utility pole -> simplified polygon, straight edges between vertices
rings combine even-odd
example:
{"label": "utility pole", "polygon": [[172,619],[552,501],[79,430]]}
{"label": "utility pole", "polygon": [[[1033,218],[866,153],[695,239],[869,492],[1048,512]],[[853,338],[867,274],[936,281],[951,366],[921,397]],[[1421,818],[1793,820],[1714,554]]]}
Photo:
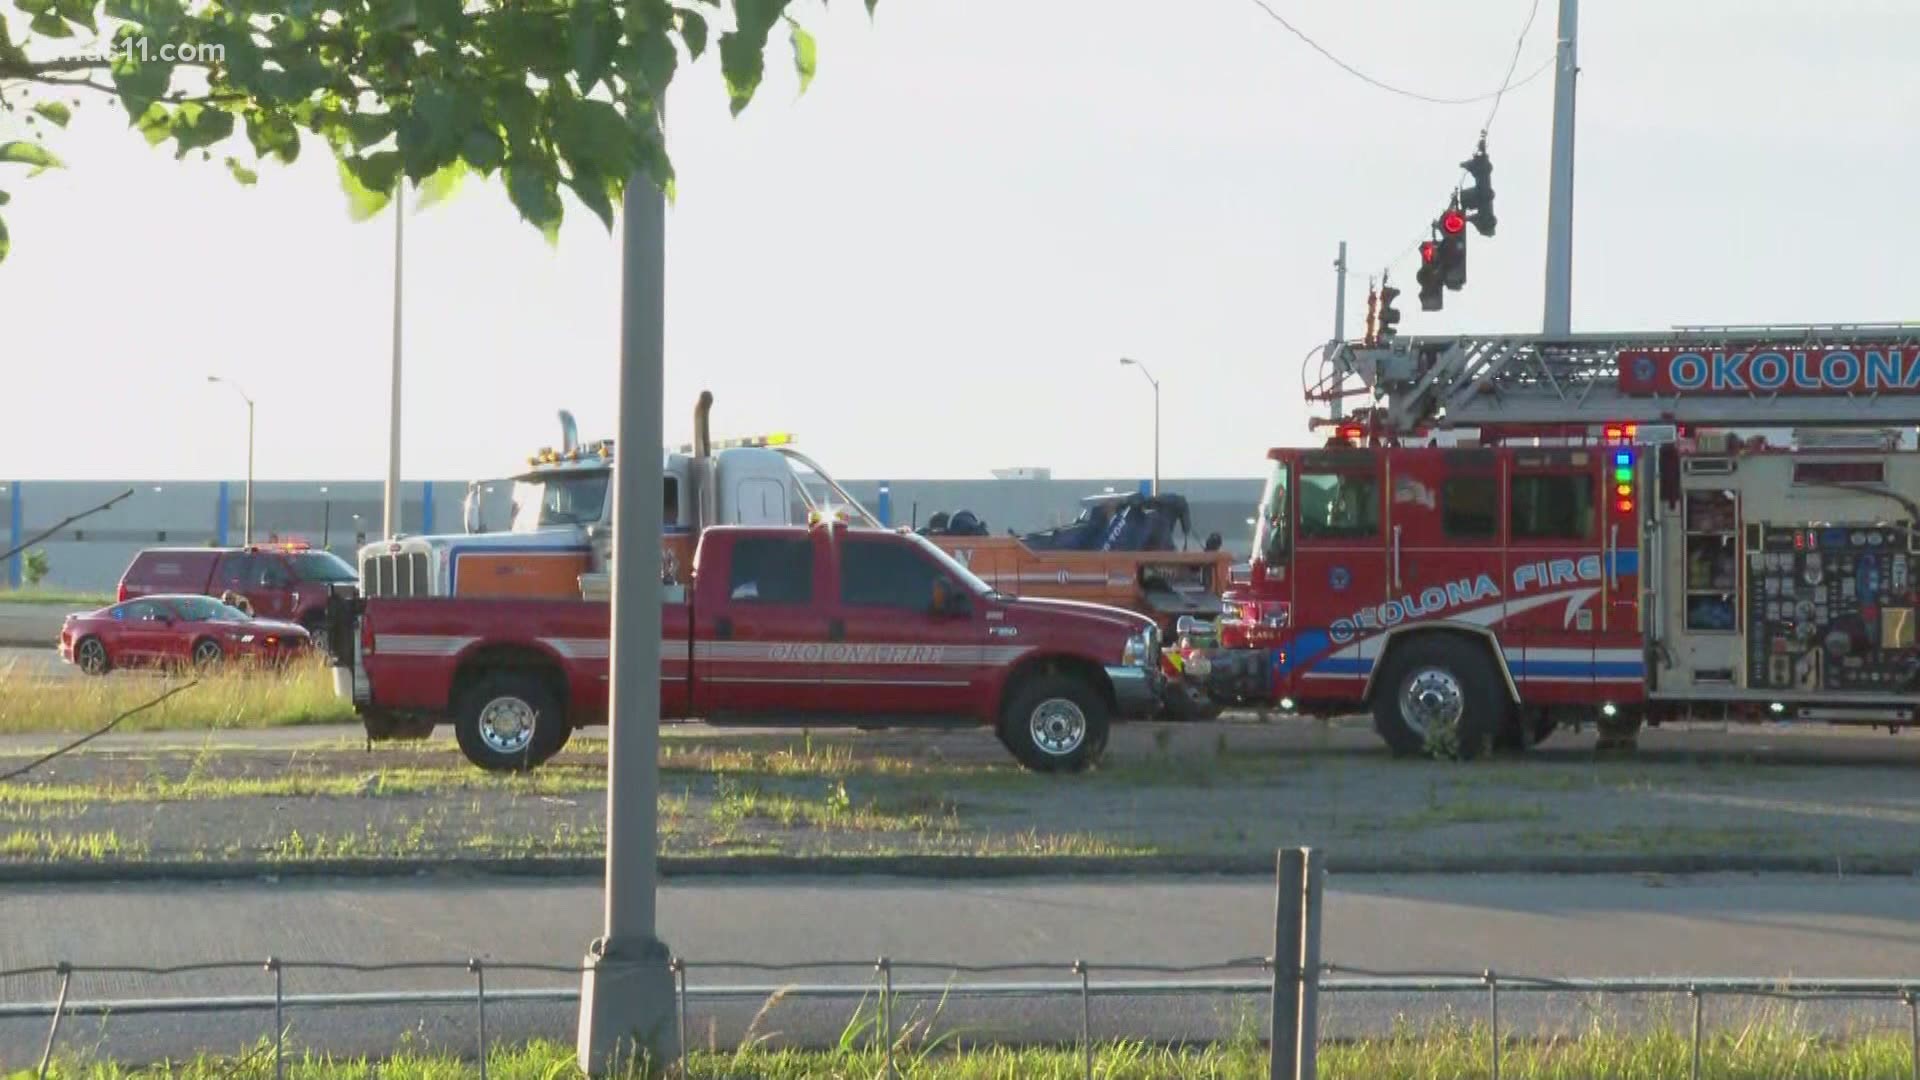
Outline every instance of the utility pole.
{"label": "utility pole", "polygon": [[1343,418],[1343,397],[1344,373],[1337,360],[1337,351],[1344,341],[1344,301],[1347,267],[1347,241],[1339,241],[1337,257],[1334,266],[1336,270],[1336,295],[1333,336],[1329,346],[1330,354],[1328,359],[1333,362],[1334,383],[1330,405],[1330,418],[1336,422]]}
{"label": "utility pole", "polygon": [[1560,0],[1557,31],[1558,49],[1555,65],[1553,128],[1552,133],[1543,333],[1553,337],[1570,334],[1571,252],[1572,245],[1575,130],[1575,96],[1577,72],[1577,0]]}
{"label": "utility pole", "polygon": [[1147,368],[1137,360],[1123,357],[1120,361],[1121,366],[1133,366],[1139,369],[1152,386],[1154,407],[1153,460],[1153,474],[1151,494],[1156,497],[1159,493],[1160,465],[1160,385]]}
{"label": "utility pole", "polygon": [[207,375],[208,384],[226,384],[242,398],[247,408],[247,454],[243,535],[243,544],[252,544],[254,476],[255,402],[237,382],[221,376]]}
{"label": "utility pole", "polygon": [[390,409],[389,456],[384,496],[384,531],[387,538],[397,536],[401,528],[401,479],[402,324],[404,180],[396,181],[392,203],[395,211]]}
{"label": "utility pole", "polygon": [[603,1075],[646,1062],[661,1070],[676,1056],[675,994],[668,949],[658,938],[656,896],[659,776],[659,628],[663,480],[656,463],[663,442],[664,196],[648,176],[638,172],[628,180],[623,199],[623,268],[618,416],[614,497],[607,814],[604,923],[602,936],[591,943],[585,959],[577,1041],[578,1067],[592,1075]]}

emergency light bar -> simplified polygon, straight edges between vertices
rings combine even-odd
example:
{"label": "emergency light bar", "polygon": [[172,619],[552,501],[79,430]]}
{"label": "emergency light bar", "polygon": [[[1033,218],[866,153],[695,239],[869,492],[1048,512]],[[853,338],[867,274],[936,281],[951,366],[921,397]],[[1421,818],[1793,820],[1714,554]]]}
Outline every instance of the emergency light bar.
{"label": "emergency light bar", "polygon": [[599,460],[611,461],[614,455],[614,439],[602,439],[595,443],[575,447],[563,453],[546,447],[528,458],[528,464],[534,466],[582,462],[593,463]]}

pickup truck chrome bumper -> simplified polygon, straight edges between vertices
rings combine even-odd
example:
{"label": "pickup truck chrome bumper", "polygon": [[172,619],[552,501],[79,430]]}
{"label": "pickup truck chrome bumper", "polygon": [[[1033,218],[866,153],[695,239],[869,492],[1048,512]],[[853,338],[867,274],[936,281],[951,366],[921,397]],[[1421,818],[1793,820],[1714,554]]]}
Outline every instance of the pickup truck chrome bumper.
{"label": "pickup truck chrome bumper", "polygon": [[1159,681],[1158,672],[1136,666],[1109,666],[1104,669],[1114,690],[1117,718],[1136,719],[1152,717],[1158,707]]}

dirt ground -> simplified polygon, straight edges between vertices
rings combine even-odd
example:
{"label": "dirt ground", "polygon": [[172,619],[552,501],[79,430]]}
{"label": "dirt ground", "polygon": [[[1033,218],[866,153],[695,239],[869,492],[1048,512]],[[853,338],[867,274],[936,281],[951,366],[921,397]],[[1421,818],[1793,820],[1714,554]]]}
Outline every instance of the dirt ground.
{"label": "dirt ground", "polygon": [[[1845,860],[1920,858],[1920,739],[1881,733],[1752,729],[1648,732],[1631,760],[1597,759],[1590,734],[1565,732],[1523,757],[1464,763],[1391,759],[1362,725],[1295,721],[1133,726],[1119,729],[1101,769],[1073,777],[1023,773],[986,732],[729,734],[695,726],[669,732],[663,762],[663,850],[669,854],[1255,855],[1302,843],[1351,857],[1422,862],[1488,855],[1625,856],[1799,855]],[[445,739],[366,750],[337,736],[293,746],[247,747],[175,739],[74,754],[0,789],[0,862],[461,857],[595,854],[604,810],[604,740],[586,733],[530,777],[492,777],[469,767]],[[25,758],[15,747],[0,747],[0,770]]]}

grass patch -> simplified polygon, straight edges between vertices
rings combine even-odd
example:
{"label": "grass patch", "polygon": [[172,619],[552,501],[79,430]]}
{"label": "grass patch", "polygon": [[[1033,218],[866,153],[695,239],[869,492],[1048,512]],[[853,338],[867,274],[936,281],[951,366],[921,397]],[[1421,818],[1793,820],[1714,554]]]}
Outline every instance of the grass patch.
{"label": "grass patch", "polygon": [[1609,828],[1577,832],[1527,831],[1516,838],[1516,847],[1600,854],[1673,855],[1730,854],[1764,851],[1780,853],[1783,847],[1792,847],[1792,837],[1776,830],[1731,826],[1623,825]]}
{"label": "grass patch", "polygon": [[63,834],[26,830],[16,830],[0,835],[0,858],[18,861],[97,861],[112,858],[130,858],[145,855],[145,845],[124,841],[114,832],[90,832]]}
{"label": "grass patch", "polygon": [[1469,800],[1435,802],[1417,812],[1398,817],[1389,822],[1388,827],[1399,830],[1414,830],[1448,825],[1512,823],[1543,820],[1548,816],[1547,809],[1537,804],[1467,799]]}
{"label": "grass patch", "polygon": [[[1912,1049],[1900,1032],[1867,1032],[1836,1039],[1802,1031],[1789,1021],[1760,1021],[1738,1030],[1715,1032],[1703,1043],[1701,1076],[1707,1080],[1768,1080],[1779,1077],[1891,1077],[1908,1075]],[[1517,1080],[1586,1080],[1595,1076],[1640,1080],[1691,1075],[1692,1046],[1676,1031],[1628,1032],[1601,1029],[1570,1038],[1510,1041],[1502,1050],[1501,1076]],[[1488,1076],[1491,1042],[1484,1028],[1455,1024],[1401,1032],[1375,1039],[1324,1043],[1319,1049],[1319,1074],[1329,1080],[1409,1080],[1445,1077],[1466,1080]],[[1076,1080],[1085,1073],[1079,1048],[962,1046],[948,1036],[929,1037],[923,1020],[910,1027],[893,1049],[901,1074],[921,1080]],[[883,1076],[887,1057],[857,1017],[837,1048],[817,1051],[776,1050],[755,1039],[738,1051],[692,1048],[689,1075],[764,1080],[816,1080]],[[1108,1080],[1167,1080],[1173,1078],[1252,1080],[1269,1075],[1265,1048],[1251,1035],[1242,1034],[1219,1044],[1168,1046],[1136,1041],[1105,1042],[1094,1046],[1094,1074]],[[285,1075],[299,1080],[464,1080],[481,1075],[478,1062],[405,1050],[379,1060],[290,1054]],[[551,1080],[578,1075],[572,1045],[542,1041],[496,1047],[488,1056],[486,1075],[499,1080]],[[225,1080],[273,1076],[271,1046],[265,1045],[240,1058],[202,1057],[161,1067],[152,1074],[175,1080]],[[66,1080],[128,1080],[135,1071],[117,1064],[62,1058],[49,1074]],[[624,1067],[610,1074],[628,1080],[647,1075],[640,1067]]]}
{"label": "grass patch", "polygon": [[192,772],[180,779],[153,777],[124,782],[19,784],[0,789],[0,812],[39,807],[253,798],[396,797],[472,792],[496,792],[528,796],[587,793],[605,790],[605,769],[554,764],[526,775],[491,774],[461,764],[444,768],[392,767],[361,774],[297,773],[271,776],[211,777]]}
{"label": "grass patch", "polygon": [[28,587],[17,589],[0,589],[0,604],[23,604],[71,607],[75,610],[93,610],[114,603],[113,597],[108,594]]}
{"label": "grass patch", "polygon": [[[198,685],[124,722],[119,731],[166,731],[268,727],[349,722],[355,719],[351,704],[335,697],[329,668],[317,659],[279,672],[222,671],[205,676]],[[0,681],[0,734],[75,733],[94,730],[114,717],[158,696],[174,683],[172,679],[112,675],[102,678],[48,680],[12,676]]]}

